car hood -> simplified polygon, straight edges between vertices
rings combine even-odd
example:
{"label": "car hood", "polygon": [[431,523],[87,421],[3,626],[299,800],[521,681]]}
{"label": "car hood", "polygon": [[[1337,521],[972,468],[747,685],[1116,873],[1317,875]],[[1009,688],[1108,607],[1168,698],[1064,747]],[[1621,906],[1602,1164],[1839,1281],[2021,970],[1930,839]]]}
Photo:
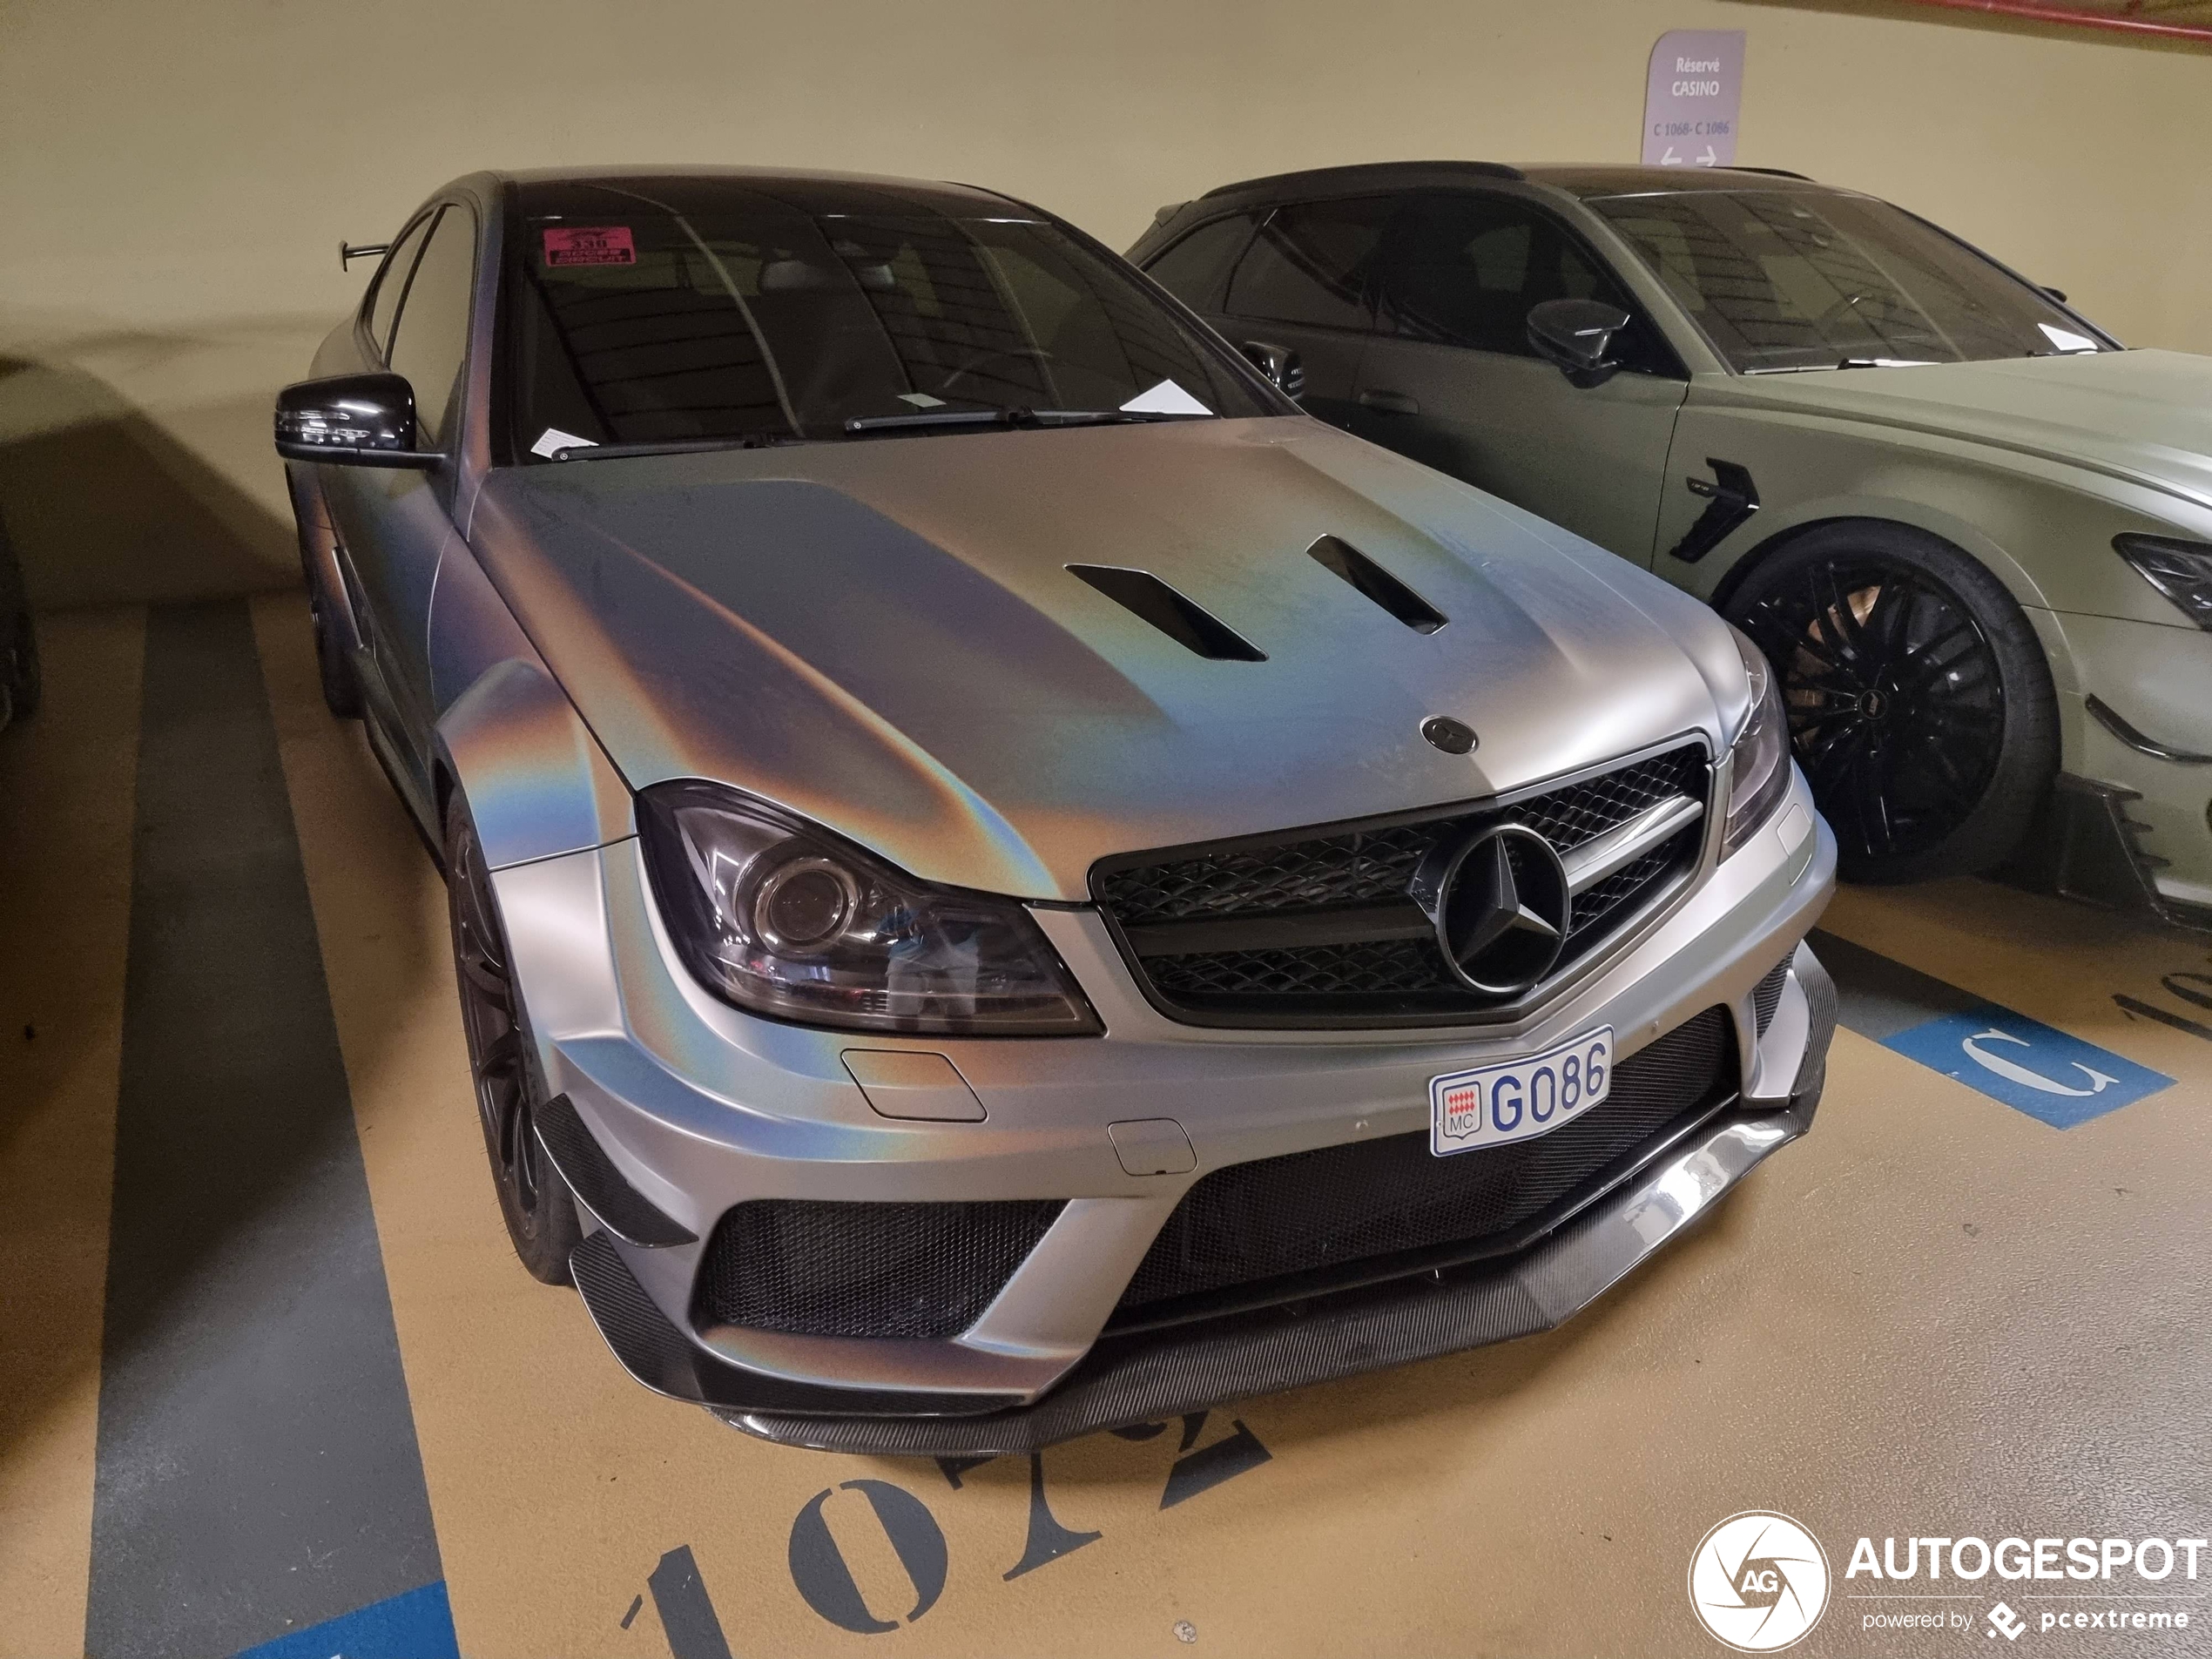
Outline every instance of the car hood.
{"label": "car hood", "polygon": [[[1725,629],[1703,606],[1584,542],[1478,492],[1311,421],[1281,418],[858,441],[782,449],[594,460],[494,472],[475,506],[469,539],[534,643],[633,788],[680,777],[720,780],[825,824],[924,879],[1038,899],[1083,899],[1091,863],[1104,855],[1471,799],[1696,732],[1717,750],[1743,715],[1745,678]],[[1150,571],[1266,654],[1258,662],[1202,657],[1066,570],[1081,563]],[[1321,535],[1340,536],[1449,619],[1433,633],[1416,631],[1305,552]],[[1460,718],[1480,735],[1473,755],[1443,754],[1420,736],[1425,719]]]}
{"label": "car hood", "polygon": [[1710,395],[1714,401],[1803,410],[1952,435],[1969,435],[2005,448],[2158,487],[2212,506],[2212,358],[2157,349],[1734,377]]}

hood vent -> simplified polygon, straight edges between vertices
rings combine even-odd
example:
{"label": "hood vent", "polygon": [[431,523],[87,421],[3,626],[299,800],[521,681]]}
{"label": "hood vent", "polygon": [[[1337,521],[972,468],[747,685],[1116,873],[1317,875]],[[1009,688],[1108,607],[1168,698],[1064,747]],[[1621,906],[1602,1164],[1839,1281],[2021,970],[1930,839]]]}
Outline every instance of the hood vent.
{"label": "hood vent", "polygon": [[1128,568],[1071,563],[1066,570],[1197,655],[1214,660],[1259,662],[1267,657],[1225,624],[1152,573]]}
{"label": "hood vent", "polygon": [[1307,555],[1412,630],[1426,636],[1445,626],[1448,619],[1427,604],[1420,596],[1353,547],[1336,536],[1324,535],[1309,546]]}

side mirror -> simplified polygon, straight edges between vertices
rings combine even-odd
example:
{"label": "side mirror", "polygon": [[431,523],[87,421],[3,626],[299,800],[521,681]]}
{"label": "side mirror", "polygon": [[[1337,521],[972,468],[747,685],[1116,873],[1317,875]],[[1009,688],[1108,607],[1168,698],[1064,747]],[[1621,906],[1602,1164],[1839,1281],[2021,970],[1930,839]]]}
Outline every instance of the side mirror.
{"label": "side mirror", "polygon": [[426,469],[440,465],[445,458],[437,452],[420,450],[414,393],[406,378],[385,371],[320,378],[289,385],[278,394],[273,417],[275,448],[281,457],[323,463],[399,469]]}
{"label": "side mirror", "polygon": [[1555,299],[1533,307],[1527,318],[1527,338],[1537,354],[1560,368],[1574,386],[1585,389],[1602,385],[1621,367],[1611,353],[1613,340],[1631,323],[1629,314],[1615,306],[1590,299]]}
{"label": "side mirror", "polygon": [[1305,386],[1301,360],[1295,349],[1282,345],[1255,340],[1242,341],[1239,349],[1277,388],[1293,399],[1301,397]]}

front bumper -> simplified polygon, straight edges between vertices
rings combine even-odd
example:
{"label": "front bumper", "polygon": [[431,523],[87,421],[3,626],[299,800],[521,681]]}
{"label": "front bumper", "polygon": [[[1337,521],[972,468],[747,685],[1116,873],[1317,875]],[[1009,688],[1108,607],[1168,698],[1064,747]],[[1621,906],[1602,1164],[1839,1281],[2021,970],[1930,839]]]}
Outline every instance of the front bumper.
{"label": "front bumper", "polygon": [[886,1399],[874,1415],[845,1392],[763,1386],[763,1379],[704,1355],[660,1316],[604,1233],[586,1241],[575,1256],[577,1283],[609,1345],[632,1374],[663,1393],[706,1405],[734,1426],[766,1440],[819,1449],[894,1454],[983,1455],[1025,1452],[1082,1434],[1205,1409],[1224,1400],[1281,1391],[1534,1334],[1564,1323],[1710,1212],[1722,1197],[1764,1158],[1810,1129],[1824,1080],[1824,1054],[1834,1024],[1835,992],[1810,951],[1801,945],[1792,967],[1811,1019],[1801,1087],[1780,1109],[1738,1109],[1693,1133],[1542,1242],[1507,1262],[1473,1264],[1208,1321],[1102,1339],[1058,1386],[1037,1403],[973,1414],[920,1415],[912,1399]]}
{"label": "front bumper", "polygon": [[[574,1184],[597,1230],[573,1259],[578,1286],[616,1356],[648,1387],[711,1407],[745,1430],[799,1443],[908,1451],[1009,1449],[1246,1393],[1494,1341],[1557,1323],[1612,1284],[1810,1121],[1832,1024],[1832,995],[1802,941],[1832,887],[1833,843],[1798,778],[1770,829],[1699,881],[1673,912],[1558,1001],[1511,1028],[1331,1033],[1209,1030],[1171,1023],[1143,1001],[1095,912],[1036,913],[1108,1026],[1102,1039],[920,1042],[827,1032],[753,1019],[709,998],[684,972],[661,933],[633,841],[503,870],[494,877],[546,1077],[570,1103],[597,1169]],[[1102,1338],[1131,1276],[1184,1194],[1207,1170],[1426,1128],[1430,1076],[1536,1050],[1602,1023],[1613,1026],[1622,1059],[1716,1006],[1728,1010],[1739,1071],[1727,1101],[1561,1211],[1521,1254],[1301,1300],[1296,1319],[1274,1308]],[[799,1335],[705,1320],[694,1307],[694,1285],[716,1222],[733,1205],[758,1198],[905,1201],[1065,1200],[1064,1208],[973,1325],[948,1339]],[[977,1123],[897,1122],[877,1115],[842,1064],[847,1049],[890,1048],[945,1055],[971,1085],[987,1115]],[[1116,1154],[1107,1124],[1172,1117],[1188,1136],[1196,1168],[1183,1174],[1131,1175]],[[1755,1011],[1754,988],[1787,958],[1778,1001]],[[548,1149],[565,1170],[579,1151],[573,1142]]]}

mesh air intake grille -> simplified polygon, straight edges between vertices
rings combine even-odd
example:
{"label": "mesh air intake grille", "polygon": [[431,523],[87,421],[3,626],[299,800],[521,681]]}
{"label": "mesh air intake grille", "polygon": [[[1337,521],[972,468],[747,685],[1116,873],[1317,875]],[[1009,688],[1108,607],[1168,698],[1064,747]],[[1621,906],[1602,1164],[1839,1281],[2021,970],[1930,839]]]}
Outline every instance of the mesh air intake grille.
{"label": "mesh air intake grille", "polygon": [[1000,1201],[962,1203],[880,1203],[770,1199],[738,1204],[723,1215],[702,1260],[694,1292],[694,1320],[809,1335],[865,1337],[950,1338],[972,1325],[1055,1219],[1063,1201]]}
{"label": "mesh air intake grille", "polygon": [[[1733,1096],[1737,1082],[1732,1025],[1725,1008],[1703,1012],[1619,1064],[1607,1101],[1554,1131],[1531,1140],[1438,1158],[1425,1131],[1334,1146],[1223,1168],[1204,1177],[1186,1194],[1133,1277],[1116,1312],[1122,1321],[1163,1317],[1173,1299],[1333,1270],[1352,1270],[1400,1253],[1509,1243],[1513,1235],[1607,1180],[1651,1142]],[[1285,1286],[1286,1294],[1305,1293],[1303,1281]]]}

